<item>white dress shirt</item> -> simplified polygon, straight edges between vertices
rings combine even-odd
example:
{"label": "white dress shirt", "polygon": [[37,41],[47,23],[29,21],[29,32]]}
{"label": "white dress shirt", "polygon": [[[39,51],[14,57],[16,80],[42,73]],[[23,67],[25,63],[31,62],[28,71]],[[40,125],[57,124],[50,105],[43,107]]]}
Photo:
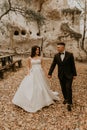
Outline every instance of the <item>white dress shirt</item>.
{"label": "white dress shirt", "polygon": [[63,61],[65,56],[65,51],[61,52],[64,53],[60,55],[61,60]]}

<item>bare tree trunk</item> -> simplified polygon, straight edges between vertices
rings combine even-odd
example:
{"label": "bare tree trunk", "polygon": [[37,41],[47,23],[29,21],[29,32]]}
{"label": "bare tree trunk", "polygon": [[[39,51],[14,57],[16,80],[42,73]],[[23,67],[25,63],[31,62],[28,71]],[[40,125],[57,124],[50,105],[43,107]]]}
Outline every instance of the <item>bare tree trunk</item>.
{"label": "bare tree trunk", "polygon": [[41,56],[43,56],[43,36],[42,38],[41,49]]}
{"label": "bare tree trunk", "polygon": [[38,12],[41,12],[42,7],[44,2],[44,0],[39,0],[39,5],[40,3]]}
{"label": "bare tree trunk", "polygon": [[84,45],[85,40],[86,28],[86,4],[87,4],[86,0],[85,0],[85,4],[84,15],[84,25],[83,34],[81,46],[82,50],[85,50]]}

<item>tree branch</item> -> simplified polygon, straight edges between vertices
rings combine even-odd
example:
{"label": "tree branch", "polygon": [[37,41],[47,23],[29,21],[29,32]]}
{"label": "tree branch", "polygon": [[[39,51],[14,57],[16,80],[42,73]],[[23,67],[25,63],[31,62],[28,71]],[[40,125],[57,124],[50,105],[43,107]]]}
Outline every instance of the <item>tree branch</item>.
{"label": "tree branch", "polygon": [[12,1],[8,0],[9,8],[7,11],[0,16],[0,20],[1,20],[3,16],[9,13],[10,10],[11,12],[11,2]]}

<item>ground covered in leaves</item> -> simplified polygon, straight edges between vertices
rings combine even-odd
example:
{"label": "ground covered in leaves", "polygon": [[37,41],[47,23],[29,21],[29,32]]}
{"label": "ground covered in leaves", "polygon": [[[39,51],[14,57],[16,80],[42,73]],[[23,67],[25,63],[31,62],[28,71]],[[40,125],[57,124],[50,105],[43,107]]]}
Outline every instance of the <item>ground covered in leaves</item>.
{"label": "ground covered in leaves", "polygon": [[[60,101],[58,102],[56,102],[48,107],[45,107],[41,110],[35,113],[29,113],[18,107],[13,104],[12,103],[12,99],[21,81],[27,73],[27,70],[25,66],[26,59],[24,60],[23,58],[23,67],[15,72],[6,72],[5,74],[5,78],[2,80],[0,80],[0,130],[87,130],[87,63],[80,63],[76,62],[76,66],[78,75],[76,79],[74,80],[73,85],[73,105],[72,112],[68,112],[66,107],[67,106],[62,104],[63,99],[60,86],[59,81],[57,77],[57,67],[54,72],[52,79],[49,80],[51,87],[52,90],[55,90],[59,92]],[[45,61],[44,65],[46,73],[47,73],[50,66],[51,60],[52,59],[45,59]]]}

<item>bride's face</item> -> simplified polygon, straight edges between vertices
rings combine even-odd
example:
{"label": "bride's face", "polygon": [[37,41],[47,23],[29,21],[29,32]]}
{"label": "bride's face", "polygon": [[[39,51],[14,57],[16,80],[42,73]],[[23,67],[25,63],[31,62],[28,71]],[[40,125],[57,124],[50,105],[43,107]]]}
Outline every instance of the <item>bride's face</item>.
{"label": "bride's face", "polygon": [[39,55],[39,48],[37,48],[36,51],[36,55]]}

